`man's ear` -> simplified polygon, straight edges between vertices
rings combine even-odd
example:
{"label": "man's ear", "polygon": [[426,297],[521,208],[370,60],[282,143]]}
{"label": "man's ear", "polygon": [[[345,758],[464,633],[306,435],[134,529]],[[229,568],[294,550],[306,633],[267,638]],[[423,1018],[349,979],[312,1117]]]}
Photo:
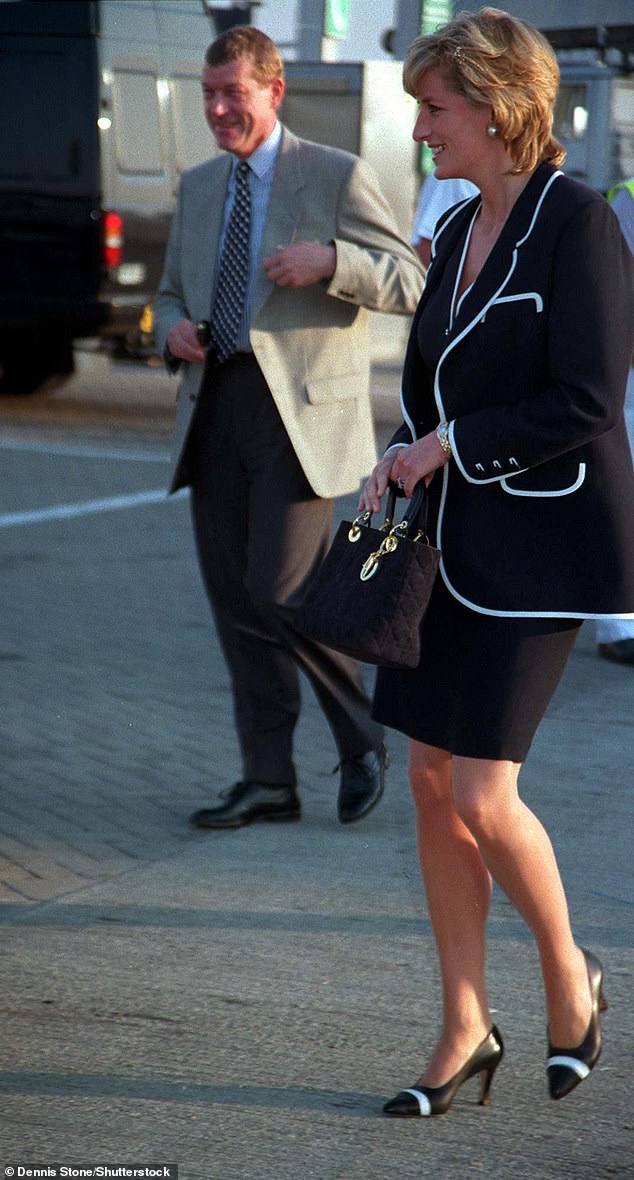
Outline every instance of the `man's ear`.
{"label": "man's ear", "polygon": [[276,111],[279,107],[284,97],[286,87],[284,79],[276,77],[270,85],[271,99],[271,104]]}

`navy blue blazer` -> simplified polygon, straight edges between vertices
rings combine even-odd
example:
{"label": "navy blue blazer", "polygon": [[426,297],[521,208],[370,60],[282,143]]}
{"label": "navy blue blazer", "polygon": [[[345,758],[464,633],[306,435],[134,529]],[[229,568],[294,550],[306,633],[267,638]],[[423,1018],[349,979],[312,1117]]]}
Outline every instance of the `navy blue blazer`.
{"label": "navy blue blazer", "polygon": [[461,244],[478,208],[479,196],[454,207],[438,223],[426,286],[414,318],[405,359],[402,393],[404,423],[390,443],[409,443],[434,429],[439,420],[448,421],[454,457],[435,478],[443,480],[438,527],[442,577],[453,596],[478,613],[503,616],[599,617],[634,613],[634,473],[622,409],[634,335],[634,264],[612,209],[598,193],[545,164],[538,168],[516,202],[489,257],[457,312],[454,299],[444,348],[434,375],[427,370],[417,346],[417,322],[451,255]]}

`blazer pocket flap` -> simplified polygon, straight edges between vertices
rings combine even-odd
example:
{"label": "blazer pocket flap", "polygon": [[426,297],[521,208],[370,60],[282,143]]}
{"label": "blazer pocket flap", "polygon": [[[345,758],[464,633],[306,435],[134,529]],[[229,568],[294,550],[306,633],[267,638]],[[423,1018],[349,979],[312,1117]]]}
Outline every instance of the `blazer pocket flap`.
{"label": "blazer pocket flap", "polygon": [[537,468],[510,478],[502,478],[500,482],[502,489],[509,494],[522,497],[545,498],[562,497],[576,492],[584,482],[586,474],[586,462],[579,462],[573,471],[560,471],[552,464],[548,464],[548,474],[542,473],[541,487],[535,485]]}
{"label": "blazer pocket flap", "polygon": [[358,397],[361,380],[361,374],[355,373],[351,373],[331,377],[308,380],[305,385],[308,401],[312,404],[319,404],[332,401],[353,399]]}

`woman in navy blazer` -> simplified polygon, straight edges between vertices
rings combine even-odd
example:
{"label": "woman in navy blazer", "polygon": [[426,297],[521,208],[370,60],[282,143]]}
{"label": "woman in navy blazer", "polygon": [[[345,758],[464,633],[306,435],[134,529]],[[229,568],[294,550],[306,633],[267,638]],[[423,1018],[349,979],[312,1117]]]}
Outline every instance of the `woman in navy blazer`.
{"label": "woman in navy blazer", "polygon": [[408,672],[379,670],[374,714],[411,738],[410,769],[422,873],[440,962],[443,998],[442,1026],[435,1051],[421,1078],[383,1107],[393,1117],[444,1114],[462,1082],[478,1073],[482,1079],[480,1102],[488,1101],[491,1082],[504,1051],[501,1035],[491,1020],[485,981],[485,929],[492,879],[498,883],[530,927],[540,953],[548,1014],[548,1079],[551,1098],[565,1097],[594,1067],[601,1051],[602,964],[574,941],[561,879],[547,831],[518,795],[518,774],[584,619],[634,613],[634,476],[623,416],[623,403],[634,330],[631,256],[607,201],[559,171],[565,154],[550,132],[559,75],[555,54],[537,30],[498,9],[481,8],[414,42],[406,58],[403,80],[420,105],[413,137],[432,149],[437,178],[464,177],[476,184],[481,194],[454,207],[438,222],[425,291],[415,315],[403,369],[403,424],[363,489],[359,507],[377,512],[389,479],[410,496],[421,478],[429,484],[436,540],[442,551],[441,572],[423,623],[421,665]]}

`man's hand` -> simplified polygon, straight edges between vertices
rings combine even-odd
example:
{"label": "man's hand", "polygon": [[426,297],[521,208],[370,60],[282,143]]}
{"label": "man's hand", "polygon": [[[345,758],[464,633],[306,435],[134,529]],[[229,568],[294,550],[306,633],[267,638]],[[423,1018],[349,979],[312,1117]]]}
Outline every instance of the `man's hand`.
{"label": "man's hand", "polygon": [[196,326],[191,320],[181,319],[171,329],[167,338],[167,344],[172,355],[178,358],[191,363],[204,363],[206,356],[206,351],[198,341],[196,333]]}
{"label": "man's hand", "polygon": [[263,267],[268,277],[277,285],[282,287],[301,288],[312,285],[324,279],[331,279],[336,269],[336,248],[332,245],[324,245],[314,242],[297,242],[286,246],[278,246],[276,254],[263,260]]}

